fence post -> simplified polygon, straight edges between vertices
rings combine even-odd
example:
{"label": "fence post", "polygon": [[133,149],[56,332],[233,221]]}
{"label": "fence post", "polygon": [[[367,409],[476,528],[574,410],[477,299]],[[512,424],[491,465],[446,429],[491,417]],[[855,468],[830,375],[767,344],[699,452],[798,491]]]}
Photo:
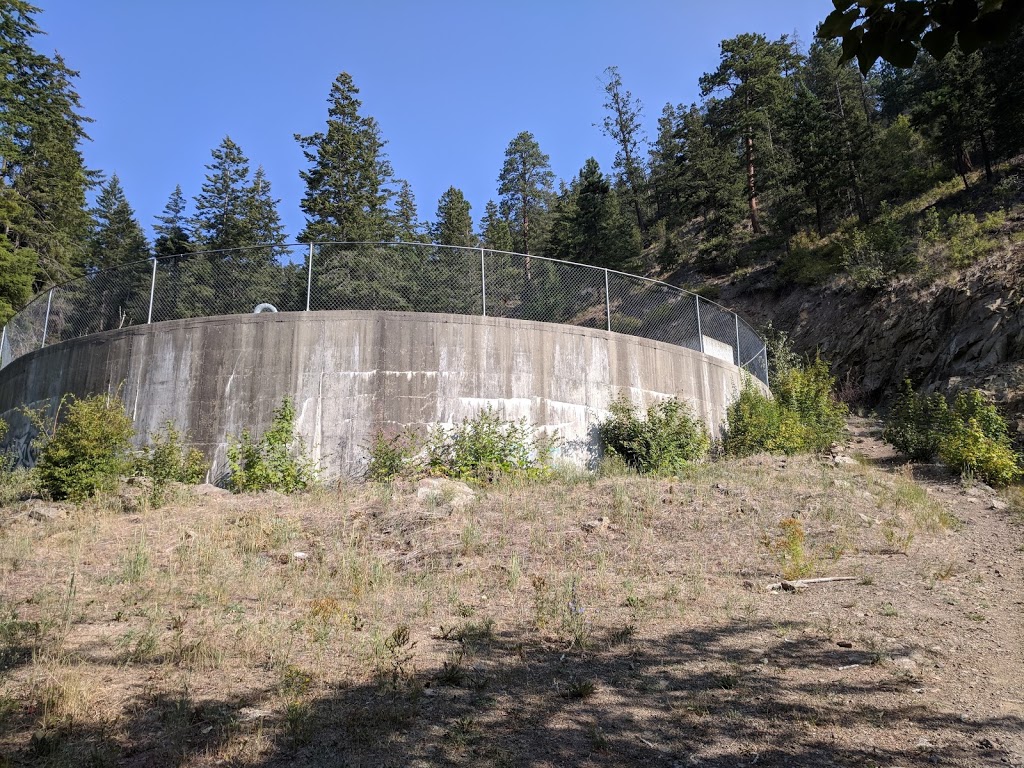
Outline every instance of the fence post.
{"label": "fence post", "polygon": [[305,311],[310,311],[311,291],[311,285],[313,264],[314,248],[314,244],[312,241],[309,245],[309,249],[307,271],[307,295]]}
{"label": "fence post", "polygon": [[740,355],[740,331],[738,315],[734,312],[735,327],[736,333],[736,364],[738,368],[742,363]]}
{"label": "fence post", "polygon": [[480,249],[481,269],[482,303],[482,316],[487,317],[486,308],[486,285],[485,262],[485,251],[482,245]]}
{"label": "fence post", "polygon": [[155,283],[157,268],[157,260],[154,256],[152,259],[152,265],[151,288],[149,299],[149,305],[147,321],[147,325],[152,323],[153,306],[154,302],[155,287]]}
{"label": "fence post", "polygon": [[0,331],[0,368],[4,367],[4,350],[6,346],[6,324]]}
{"label": "fence post", "polygon": [[764,375],[763,383],[767,386],[769,383],[768,358],[767,353],[767,347],[765,343],[762,351],[764,363],[763,369]]}
{"label": "fence post", "polygon": [[612,329],[611,322],[610,298],[609,281],[609,272],[607,268],[604,268],[604,279],[605,285],[606,307],[607,329],[610,333]]}
{"label": "fence post", "polygon": [[48,330],[48,323],[50,315],[53,291],[55,289],[51,288],[48,292],[47,308],[44,322],[44,326],[40,348],[41,349],[45,346]]}
{"label": "fence post", "polygon": [[694,293],[695,299],[698,337],[699,351],[704,355],[704,345],[700,314],[700,307],[699,302],[700,296]]}

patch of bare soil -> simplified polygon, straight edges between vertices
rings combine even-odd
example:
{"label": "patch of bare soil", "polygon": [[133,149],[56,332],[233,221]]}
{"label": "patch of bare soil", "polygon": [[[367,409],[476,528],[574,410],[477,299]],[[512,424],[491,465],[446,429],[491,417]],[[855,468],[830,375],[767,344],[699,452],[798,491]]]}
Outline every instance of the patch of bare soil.
{"label": "patch of bare soil", "polygon": [[166,508],[124,510],[116,500],[34,516],[21,504],[0,511],[0,766],[476,766],[738,766],[1024,766],[1024,577],[1019,497],[961,483],[936,468],[904,465],[881,444],[873,422],[854,420],[850,445],[838,457],[762,457],[702,465],[680,478],[592,477],[569,473],[544,484],[507,482],[469,494],[462,487],[360,486],[301,497],[195,495],[183,490]]}

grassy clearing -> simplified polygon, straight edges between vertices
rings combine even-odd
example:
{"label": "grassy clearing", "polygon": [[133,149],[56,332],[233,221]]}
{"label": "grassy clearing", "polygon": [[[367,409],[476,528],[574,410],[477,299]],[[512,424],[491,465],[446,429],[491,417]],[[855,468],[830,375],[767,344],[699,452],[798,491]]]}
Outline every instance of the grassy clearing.
{"label": "grassy clearing", "polygon": [[[973,590],[985,580],[962,550],[959,520],[908,474],[888,474],[862,464],[838,466],[809,457],[751,459],[695,465],[673,479],[569,474],[544,483],[510,479],[481,491],[473,503],[455,508],[442,497],[417,502],[414,486],[395,482],[287,498],[272,494],[193,498],[161,508],[132,510],[100,499],[58,521],[42,523],[11,513],[0,530],[0,738],[0,765],[93,765],[335,764],[340,754],[351,765],[531,765],[641,763],[664,759],[739,760],[762,754],[761,764],[820,759],[856,763],[867,737],[879,754],[899,754],[898,740],[961,728],[933,699],[920,700],[911,691],[943,654],[925,635],[955,613],[969,626],[993,619]],[[762,588],[781,577],[853,575],[858,581],[784,596]],[[931,618],[928,607],[940,598],[958,601]],[[896,662],[923,653],[913,666]]]}

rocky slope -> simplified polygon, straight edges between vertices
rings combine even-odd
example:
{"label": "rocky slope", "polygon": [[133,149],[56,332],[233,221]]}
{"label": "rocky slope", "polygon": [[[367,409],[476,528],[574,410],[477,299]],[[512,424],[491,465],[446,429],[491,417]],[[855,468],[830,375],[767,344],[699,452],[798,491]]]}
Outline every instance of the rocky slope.
{"label": "rocky slope", "polygon": [[775,327],[789,333],[798,352],[812,353],[817,348],[832,364],[849,397],[865,405],[882,407],[904,377],[909,376],[916,386],[954,391],[963,387],[978,387],[992,394],[1024,436],[1024,245],[1017,242],[965,269],[946,274],[930,283],[913,274],[877,292],[859,290],[843,279],[826,286],[780,291],[774,286],[770,267],[722,289],[722,301],[762,323],[770,319]]}

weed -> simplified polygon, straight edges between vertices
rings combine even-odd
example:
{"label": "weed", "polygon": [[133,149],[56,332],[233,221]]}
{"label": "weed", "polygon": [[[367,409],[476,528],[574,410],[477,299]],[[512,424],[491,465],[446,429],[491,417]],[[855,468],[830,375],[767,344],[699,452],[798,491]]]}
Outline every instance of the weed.
{"label": "weed", "polygon": [[787,518],[779,523],[780,534],[773,539],[766,537],[764,542],[770,551],[776,555],[782,567],[782,574],[785,579],[795,579],[807,576],[814,570],[814,559],[807,554],[805,547],[806,534],[800,521],[794,518]]}
{"label": "weed", "polygon": [[693,416],[689,406],[675,398],[656,403],[648,408],[644,418],[640,418],[637,408],[627,397],[621,397],[610,404],[608,418],[597,427],[604,449],[608,454],[620,457],[630,467],[641,473],[678,471],[683,466],[706,455],[710,446],[710,439],[703,422]]}
{"label": "weed", "polygon": [[531,477],[539,477],[550,473],[551,460],[560,441],[557,435],[538,434],[525,420],[509,421],[502,419],[494,409],[489,406],[479,412],[476,417],[468,418],[451,428],[439,426],[429,432],[426,444],[426,463],[429,471],[445,476],[486,481],[492,481],[503,475],[524,474]]}
{"label": "weed", "polygon": [[134,585],[143,580],[149,571],[150,563],[150,556],[146,541],[146,535],[144,530],[139,533],[138,539],[123,559],[120,581]]}
{"label": "weed", "polygon": [[885,542],[887,550],[894,553],[906,554],[908,551],[914,539],[915,534],[913,528],[908,528],[904,529],[902,522],[899,518],[894,517],[884,521],[881,529],[883,538]]}
{"label": "weed", "polygon": [[569,680],[567,685],[561,690],[561,694],[564,698],[576,700],[580,700],[589,698],[597,692],[597,686],[593,679],[574,677]]}
{"label": "weed", "polygon": [[415,460],[421,450],[423,441],[411,430],[407,429],[389,437],[381,429],[376,432],[368,450],[369,458],[366,474],[366,479],[373,482],[384,482],[400,476],[417,473],[421,468]]}
{"label": "weed", "polygon": [[202,452],[195,448],[187,449],[181,444],[188,439],[178,431],[172,422],[168,421],[163,431],[151,435],[149,444],[144,450],[143,456],[137,461],[137,471],[153,480],[152,502],[154,506],[159,506],[163,503],[167,485],[172,482],[177,482],[192,485],[202,483],[207,474],[209,466]]}
{"label": "weed", "polygon": [[296,411],[290,398],[285,398],[279,408],[275,409],[271,426],[260,438],[254,438],[248,430],[244,430],[240,438],[230,440],[227,451],[227,458],[230,470],[229,487],[236,492],[272,490],[288,493],[306,490],[316,484],[318,477],[317,469],[313,461],[307,457],[295,431]]}

